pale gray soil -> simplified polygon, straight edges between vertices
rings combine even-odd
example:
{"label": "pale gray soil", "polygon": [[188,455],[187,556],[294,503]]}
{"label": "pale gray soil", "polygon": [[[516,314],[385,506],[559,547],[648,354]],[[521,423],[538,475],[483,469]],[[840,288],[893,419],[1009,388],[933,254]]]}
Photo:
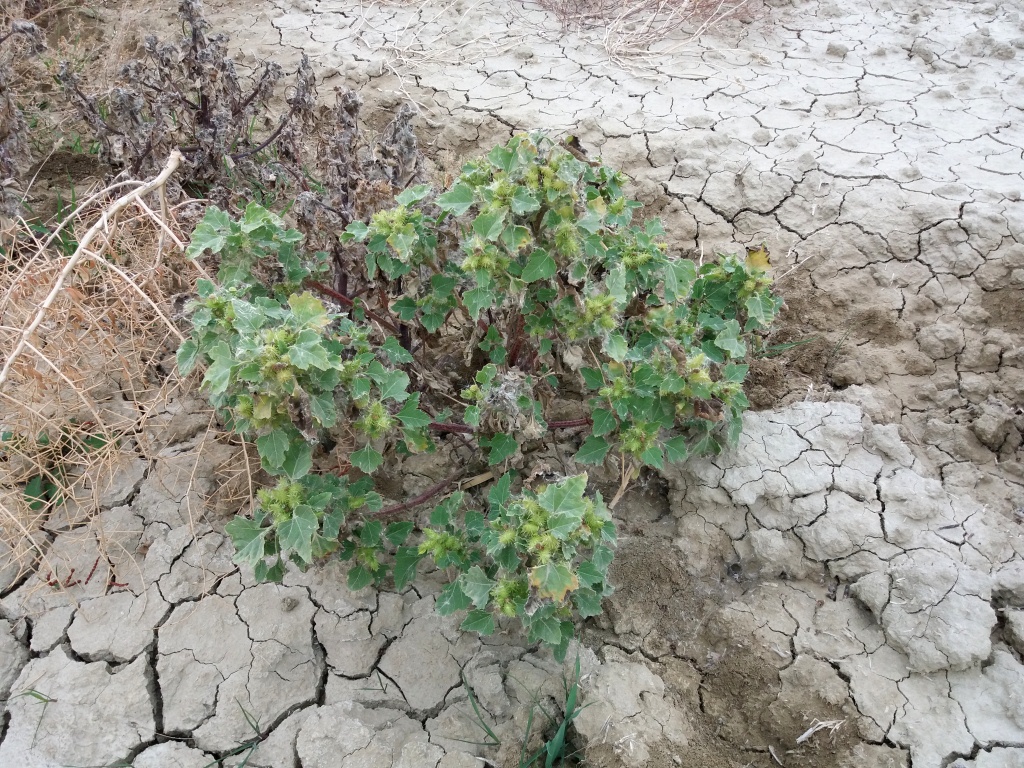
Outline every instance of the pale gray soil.
{"label": "pale gray soil", "polygon": [[[1024,397],[1024,33],[1020,3],[808,2],[775,5],[681,50],[622,67],[598,44],[602,35],[566,33],[542,9],[514,4],[298,2],[210,3],[211,20],[249,60],[272,56],[287,68],[305,51],[333,84],[359,86],[369,109],[416,101],[420,136],[439,171],[526,128],[573,132],[588,151],[629,172],[639,196],[664,217],[673,250],[688,257],[767,241],[787,304],[777,341],[816,340],[755,369],[750,389],[757,406],[738,448],[713,461],[696,461],[629,495],[617,511],[623,536],[614,572],[619,591],[583,633],[584,710],[575,737],[593,766],[1020,768],[1024,763],[1024,473],[1021,461]],[[156,419],[135,464],[106,492],[99,516],[72,509],[50,525],[49,559],[82,575],[99,559],[95,578],[64,591],[47,588],[45,572],[0,587],[0,698],[10,691],[0,735],[0,766],[203,766],[256,736],[248,712],[262,739],[250,767],[433,766],[515,765],[531,698],[562,695],[560,667],[510,632],[482,642],[434,613],[431,581],[403,593],[348,592],[339,566],[288,576],[285,586],[257,585],[231,563],[223,507],[204,502],[235,449],[206,442],[198,403],[181,402]],[[123,14],[105,10],[104,24],[169,29],[172,9],[131,4]],[[481,741],[461,676],[467,679],[504,745],[492,751],[457,739]],[[404,468],[407,494],[428,486],[441,467],[412,462]],[[800,739],[822,720],[835,726]]]}

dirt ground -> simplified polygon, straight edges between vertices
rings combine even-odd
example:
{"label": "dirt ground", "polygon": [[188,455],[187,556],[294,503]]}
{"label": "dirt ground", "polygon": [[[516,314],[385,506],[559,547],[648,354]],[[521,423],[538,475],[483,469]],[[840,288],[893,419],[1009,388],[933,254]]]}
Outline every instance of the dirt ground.
{"label": "dirt ground", "polygon": [[[606,613],[583,624],[580,654],[586,703],[572,736],[584,765],[704,768],[1020,768],[1024,763],[1024,135],[1022,4],[793,0],[722,24],[699,41],[666,41],[638,59],[600,31],[563,30],[551,13],[531,3],[282,1],[241,4],[228,0],[206,4],[213,27],[229,34],[243,64],[271,56],[287,69],[305,52],[330,86],[358,87],[371,116],[412,100],[419,138],[439,173],[523,129],[563,130],[633,179],[635,194],[664,219],[672,251],[688,259],[767,242],[785,309],[771,343],[797,345],[753,366],[747,390],[755,409],[737,449],[644,479],[616,510],[621,536]],[[248,766],[426,766],[515,765],[532,697],[558,705],[564,669],[511,632],[480,642],[434,614],[430,585],[401,593],[348,592],[340,569],[289,575],[283,587],[260,585],[231,563],[223,511],[206,506],[237,450],[204,438],[203,403],[182,397],[151,420],[152,435],[105,494],[95,517],[45,525],[49,556],[83,572],[96,560],[113,575],[66,590],[47,589],[45,572],[0,583],[0,699],[10,691],[0,732],[0,765],[238,766],[240,744],[255,743]],[[100,5],[89,27],[127,51],[146,33],[174,30],[173,2]],[[481,738],[466,693],[467,681],[504,744],[497,750],[468,744]],[[402,468],[405,492],[436,482],[435,467],[410,461]],[[41,179],[40,199],[66,175],[57,156]]]}

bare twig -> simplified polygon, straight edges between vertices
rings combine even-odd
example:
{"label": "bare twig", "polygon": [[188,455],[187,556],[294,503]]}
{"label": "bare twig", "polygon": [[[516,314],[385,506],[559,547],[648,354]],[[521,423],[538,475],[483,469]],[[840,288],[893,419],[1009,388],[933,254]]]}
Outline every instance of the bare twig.
{"label": "bare twig", "polygon": [[54,283],[49,293],[39,307],[33,319],[24,329],[19,339],[0,372],[0,388],[6,382],[13,364],[24,349],[32,335],[40,325],[50,307],[61,292],[65,282],[81,261],[94,256],[88,248],[97,236],[106,230],[109,220],[115,217],[139,197],[163,186],[181,163],[182,157],[181,152],[173,151],[160,175],[151,181],[143,184],[120,198],[105,210],[99,219],[88,231],[79,243],[78,247]]}

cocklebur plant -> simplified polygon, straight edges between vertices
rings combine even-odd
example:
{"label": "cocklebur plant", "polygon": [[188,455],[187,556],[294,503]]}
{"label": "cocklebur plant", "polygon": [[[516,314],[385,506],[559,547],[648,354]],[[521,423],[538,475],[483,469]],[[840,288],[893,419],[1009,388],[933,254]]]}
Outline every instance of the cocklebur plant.
{"label": "cocklebur plant", "polygon": [[[644,465],[657,468],[690,455],[719,451],[724,439],[736,439],[747,404],[741,388],[749,367],[741,362],[771,324],[781,304],[761,261],[728,256],[701,266],[668,256],[658,220],[638,226],[631,221],[639,204],[623,195],[623,175],[577,156],[541,133],[517,136],[479,161],[469,163],[449,190],[433,199],[425,184],[402,193],[395,208],[349,226],[341,239],[366,245],[366,281],[406,279],[406,292],[390,306],[403,322],[421,325],[430,336],[450,338],[452,317],[459,321],[465,336],[497,366],[520,371],[557,392],[566,389],[574,367],[593,396],[589,401],[593,431],[576,458],[583,463],[601,464],[610,452],[618,453],[624,484]],[[522,436],[500,431],[490,439],[520,442]],[[470,401],[464,418],[471,426],[478,404]],[[535,393],[522,393],[524,406],[539,400]]]}
{"label": "cocklebur plant", "polygon": [[510,474],[505,474],[490,490],[488,515],[472,510],[458,514],[467,496],[458,491],[433,510],[419,547],[400,547],[396,559],[395,586],[402,586],[414,576],[418,560],[429,556],[438,568],[454,570],[460,574],[443,588],[435,606],[442,615],[468,610],[462,629],[491,634],[502,617],[520,619],[531,641],[541,641],[553,647],[561,659],[574,633],[573,614],[584,617],[600,614],[602,599],[613,591],[606,578],[615,539],[614,522],[599,493],[589,499],[585,493],[589,477],[584,473],[512,495]]}
{"label": "cocklebur plant", "polygon": [[[741,429],[747,356],[758,351],[779,306],[762,251],[701,264],[669,257],[659,222],[632,223],[638,204],[624,196],[622,175],[582,158],[541,134],[521,135],[467,166],[447,191],[436,196],[427,185],[412,186],[395,195],[396,206],[349,225],[339,239],[343,258],[303,251],[301,236],[260,205],[250,204],[239,221],[211,206],[193,238],[190,255],[219,257],[218,283],[201,282],[192,310],[193,333],[177,353],[182,372],[204,364],[203,385],[228,427],[254,438],[264,468],[279,484],[258,494],[253,515],[228,524],[240,561],[251,564],[260,578],[281,578],[286,560],[304,568],[332,554],[352,564],[347,581],[354,590],[393,579],[398,589],[412,581],[424,557],[449,577],[436,605],[442,613],[469,610],[462,627],[488,633],[502,617],[520,619],[530,636],[564,653],[576,616],[594,615],[610,590],[606,578],[615,532],[601,496],[587,497],[585,473],[513,493],[515,472],[505,472],[490,489],[488,514],[472,510],[471,498],[459,490],[440,503],[423,526],[409,513],[477,469],[485,479],[519,467],[554,429],[590,427],[575,457],[578,464],[616,463],[621,482],[612,507],[641,469],[717,451]],[[448,478],[411,501],[384,509],[371,481],[392,457],[436,450],[438,435],[452,435],[477,452]],[[555,420],[545,410],[553,399],[581,401],[586,418]],[[317,459],[331,452],[334,465],[363,473],[336,477],[317,469]],[[436,367],[443,352],[448,360],[444,375]]]}

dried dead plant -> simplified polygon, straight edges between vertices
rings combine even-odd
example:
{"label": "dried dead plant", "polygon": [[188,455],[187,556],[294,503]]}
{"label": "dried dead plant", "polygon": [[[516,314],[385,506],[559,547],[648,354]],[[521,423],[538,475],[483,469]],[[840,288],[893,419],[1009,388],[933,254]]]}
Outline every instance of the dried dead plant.
{"label": "dried dead plant", "polygon": [[[115,472],[127,457],[139,455],[138,435],[150,414],[167,401],[179,383],[173,372],[173,352],[182,337],[172,318],[174,295],[192,288],[199,269],[184,256],[173,212],[166,207],[161,191],[181,160],[174,154],[160,175],[148,182],[129,180],[110,185],[83,201],[69,218],[44,237],[22,220],[0,234],[0,395],[0,571],[28,567],[40,554],[39,536],[57,508],[72,503],[79,509],[93,510]],[[72,254],[55,244],[74,242]]]}
{"label": "dried dead plant", "polygon": [[719,24],[749,11],[753,0],[538,0],[541,7],[555,15],[564,29],[599,31],[601,45],[614,63],[627,68],[656,64],[657,59],[690,47],[696,40]]}
{"label": "dried dead plant", "polygon": [[[427,1],[415,3],[405,24],[397,24],[393,16],[387,15],[380,21],[371,21],[370,12],[374,7],[361,9],[361,17],[353,32],[354,39],[358,39],[372,51],[383,56],[383,66],[404,82],[402,74],[423,66],[451,66],[476,62],[503,54],[522,43],[522,36],[510,34],[511,30],[481,32],[464,39],[464,31],[473,26],[472,13],[482,4],[478,1],[466,5],[460,0]],[[368,41],[364,29],[383,39],[382,43],[372,43]],[[416,101],[405,90],[403,84],[403,94],[411,101]]]}
{"label": "dried dead plant", "polygon": [[13,63],[15,58],[36,53],[43,48],[42,32],[35,24],[22,20],[14,19],[0,26],[0,218],[15,216],[20,206],[20,195],[17,189],[17,178],[20,165],[28,155],[28,125],[15,99],[12,84],[14,77]]}

